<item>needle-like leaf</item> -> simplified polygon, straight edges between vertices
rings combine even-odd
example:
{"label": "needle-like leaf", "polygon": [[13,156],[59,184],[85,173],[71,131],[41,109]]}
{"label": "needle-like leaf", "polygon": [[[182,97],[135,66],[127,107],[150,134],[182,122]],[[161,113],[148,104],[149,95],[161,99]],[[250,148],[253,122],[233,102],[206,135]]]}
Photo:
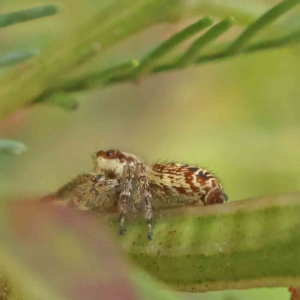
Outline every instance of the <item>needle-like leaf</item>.
{"label": "needle-like leaf", "polygon": [[45,5],[41,6],[33,7],[31,8],[22,10],[0,15],[0,27],[4,27],[12,25],[17,23],[24,22],[52,15],[58,12],[58,6],[56,5]]}
{"label": "needle-like leaf", "polygon": [[250,39],[260,31],[266,26],[273,22],[278,18],[297,5],[300,4],[300,0],[284,0],[265,13],[265,14],[248,27],[245,30],[228,48],[228,53],[235,53],[239,51],[248,43]]}
{"label": "needle-like leaf", "polygon": [[234,23],[234,17],[230,17],[223,20],[209,29],[207,32],[193,42],[189,49],[180,57],[178,61],[178,65],[179,67],[183,67],[189,64],[195,63],[197,60],[198,56],[202,49],[210,43],[215,40],[221,35],[231,28]]}
{"label": "needle-like leaf", "polygon": [[141,75],[146,73],[153,68],[156,62],[173,49],[192,36],[208,27],[213,23],[213,19],[209,17],[205,17],[200,20],[185,28],[174,35],[169,39],[164,42],[158,47],[147,55],[144,59],[141,60],[139,65],[133,72],[133,77],[136,78]]}

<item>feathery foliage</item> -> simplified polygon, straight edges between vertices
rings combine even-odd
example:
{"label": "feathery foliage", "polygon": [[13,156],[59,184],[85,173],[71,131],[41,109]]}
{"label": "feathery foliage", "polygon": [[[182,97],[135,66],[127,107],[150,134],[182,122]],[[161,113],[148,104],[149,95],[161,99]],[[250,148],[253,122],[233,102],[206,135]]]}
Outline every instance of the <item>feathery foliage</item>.
{"label": "feathery foliage", "polygon": [[[199,20],[182,29],[143,56],[103,68],[89,70],[80,68],[94,59],[101,60],[117,43],[141,31],[163,22],[184,21],[198,12],[197,7],[189,8],[183,0],[172,1],[172,8],[168,0],[125,0],[106,4],[88,20],[74,28],[64,40],[55,40],[44,49],[26,51],[15,49],[0,55],[0,120],[25,107],[44,101],[71,111],[79,106],[74,92],[87,91],[93,88],[103,88],[123,82],[134,82],[147,76],[216,61],[292,45],[300,42],[300,29],[279,28],[280,36],[269,37],[264,31],[266,25],[276,30],[281,26],[274,22],[299,4],[300,0],[284,0],[259,17],[247,14],[243,11],[230,11],[230,15],[216,14],[218,7],[211,8],[211,16],[198,16]],[[143,240],[144,223],[138,220],[129,225],[128,233],[120,243],[125,252],[144,269],[176,290],[199,292],[203,291],[268,286],[300,285],[298,258],[300,241],[298,231],[299,193],[238,202],[209,209],[204,212],[197,210],[180,210],[170,213],[169,217],[158,221],[155,229],[158,233],[153,243]],[[121,282],[128,297],[135,291],[135,299],[179,299],[178,295],[172,292],[163,292],[156,282],[147,279],[146,275],[134,269],[131,273],[127,264],[123,262],[109,238],[107,244],[112,247],[108,250],[100,243],[92,242],[101,236],[105,240],[105,228],[98,236],[95,223],[86,223],[76,216],[67,216],[50,211],[50,220],[44,210],[39,211],[41,215],[36,217],[30,203],[24,211],[28,210],[28,219],[24,218],[18,206],[12,208],[11,215],[1,215],[0,238],[0,263],[9,278],[19,283],[21,289],[28,298],[82,299],[82,294],[74,292],[81,282],[91,300],[98,297],[90,291],[89,282],[72,277],[72,259],[81,253],[83,247],[87,247],[90,255],[86,262],[81,256],[82,274],[92,281],[101,277],[99,293],[103,291],[110,277],[92,268],[101,265],[104,271],[109,267],[103,258],[112,249],[112,261],[119,260],[120,264],[112,272]],[[57,5],[46,5],[0,15],[0,28],[52,15],[58,12]],[[47,221],[50,239],[61,241],[58,245],[48,243],[26,222],[35,215],[35,222],[43,224],[43,215]],[[0,143],[0,154],[19,154],[27,149],[21,142],[2,139]],[[57,281],[55,274],[48,274],[49,264],[53,260],[68,275],[67,279],[70,286],[64,287]],[[218,43],[218,39],[227,33],[236,23],[244,25],[243,32],[231,41]],[[71,245],[76,245],[74,253],[63,256],[59,250]],[[274,226],[274,220],[284,220],[284,227]],[[86,232],[78,227],[77,222],[90,229]],[[2,286],[6,286],[6,281],[0,279],[0,300]],[[42,260],[37,262],[29,258],[34,254]],[[70,221],[66,233],[64,216]],[[86,268],[93,270],[95,277],[89,275]],[[13,291],[7,299],[17,298]],[[52,256],[45,250],[47,245],[52,251]],[[108,286],[106,292],[112,292],[113,286]],[[180,46],[189,43],[183,51]],[[31,244],[26,240],[35,237]],[[277,235],[272,235],[275,227]]]}

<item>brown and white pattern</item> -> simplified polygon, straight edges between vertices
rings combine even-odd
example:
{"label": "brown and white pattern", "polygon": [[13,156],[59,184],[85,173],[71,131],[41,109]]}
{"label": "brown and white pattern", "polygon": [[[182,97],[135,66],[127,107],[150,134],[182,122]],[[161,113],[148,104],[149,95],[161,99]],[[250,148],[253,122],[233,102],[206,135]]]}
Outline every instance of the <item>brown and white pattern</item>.
{"label": "brown and white pattern", "polygon": [[161,200],[156,205],[163,206],[195,205],[208,205],[218,203],[222,203],[228,199],[218,179],[205,169],[178,163],[169,163],[167,164],[157,164],[153,166],[149,172],[149,181],[152,189],[152,193]]}

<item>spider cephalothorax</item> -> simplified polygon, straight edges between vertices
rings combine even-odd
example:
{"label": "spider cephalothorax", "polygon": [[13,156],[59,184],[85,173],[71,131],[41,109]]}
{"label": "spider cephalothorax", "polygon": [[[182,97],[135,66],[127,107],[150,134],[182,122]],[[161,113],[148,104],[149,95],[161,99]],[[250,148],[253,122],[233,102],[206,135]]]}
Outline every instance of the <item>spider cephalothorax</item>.
{"label": "spider cephalothorax", "polygon": [[134,155],[116,150],[112,150],[104,151],[100,150],[93,155],[94,165],[94,172],[98,174],[104,174],[106,178],[114,178],[119,179],[123,177],[125,168],[130,164],[136,167],[137,163],[141,163],[141,161]]}
{"label": "spider cephalothorax", "polygon": [[216,177],[206,170],[198,167],[185,164],[173,163],[164,163],[156,164],[151,167],[146,166],[139,158],[134,155],[116,150],[109,150],[107,151],[99,151],[93,156],[94,164],[94,174],[87,173],[79,175],[73,180],[62,187],[54,194],[44,197],[44,200],[63,200],[64,203],[70,203],[81,209],[109,212],[110,211],[115,211],[118,207],[120,220],[120,232],[122,235],[125,231],[125,220],[128,212],[144,210],[146,220],[148,229],[148,238],[152,240],[152,209],[165,209],[182,206],[209,205],[218,203],[222,203],[228,199],[219,181]]}
{"label": "spider cephalothorax", "polygon": [[[96,152],[94,159],[94,172],[103,174],[108,179],[115,179],[119,180],[121,189],[119,196],[120,229],[120,233],[123,234],[125,230],[124,224],[127,213],[134,208],[139,210],[143,201],[144,204],[146,221],[148,225],[148,238],[152,240],[152,208],[151,201],[152,197],[147,176],[147,167],[134,155],[116,150],[101,151]],[[133,201],[133,189],[136,185],[135,196]]]}

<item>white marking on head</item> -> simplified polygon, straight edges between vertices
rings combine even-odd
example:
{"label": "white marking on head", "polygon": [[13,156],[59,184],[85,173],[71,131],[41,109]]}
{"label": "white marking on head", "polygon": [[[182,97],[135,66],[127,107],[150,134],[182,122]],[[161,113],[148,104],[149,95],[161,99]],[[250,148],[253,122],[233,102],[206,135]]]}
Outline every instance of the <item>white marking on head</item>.
{"label": "white marking on head", "polygon": [[126,163],[126,161],[121,162],[119,158],[111,159],[106,159],[100,156],[101,157],[96,158],[95,169],[94,167],[94,172],[99,173],[106,173],[110,172],[115,173],[117,177],[118,177],[122,176]]}
{"label": "white marking on head", "polygon": [[94,172],[99,173],[104,173],[108,177],[113,177],[119,178],[123,176],[124,170],[126,165],[133,166],[141,162],[136,156],[128,153],[116,150],[112,150],[104,151],[101,150],[95,154],[94,159]]}

